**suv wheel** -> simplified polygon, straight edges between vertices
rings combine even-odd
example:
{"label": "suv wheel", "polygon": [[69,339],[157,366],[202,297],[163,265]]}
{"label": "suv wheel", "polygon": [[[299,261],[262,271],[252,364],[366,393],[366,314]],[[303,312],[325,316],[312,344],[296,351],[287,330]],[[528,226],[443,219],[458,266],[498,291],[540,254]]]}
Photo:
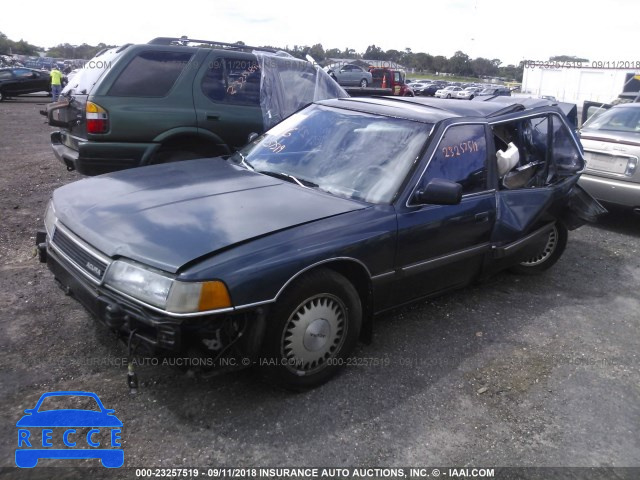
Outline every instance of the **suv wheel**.
{"label": "suv wheel", "polygon": [[268,326],[263,345],[263,351],[261,363],[264,375],[284,387],[296,390],[302,390],[315,387],[327,381],[343,366],[345,359],[355,347],[359,335],[362,318],[362,308],[359,296],[353,285],[343,276],[331,270],[321,269],[306,274],[292,284],[282,295],[271,312]]}
{"label": "suv wheel", "polygon": [[563,253],[566,247],[568,236],[568,231],[565,225],[557,221],[553,228],[548,235],[546,244],[537,254],[513,267],[510,268],[512,272],[521,274],[530,275],[538,274],[544,272],[556,263]]}

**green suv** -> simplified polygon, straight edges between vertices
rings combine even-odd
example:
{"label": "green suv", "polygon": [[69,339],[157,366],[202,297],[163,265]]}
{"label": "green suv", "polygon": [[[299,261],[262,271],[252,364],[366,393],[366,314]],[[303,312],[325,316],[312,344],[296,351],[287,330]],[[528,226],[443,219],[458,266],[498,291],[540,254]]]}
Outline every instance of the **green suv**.
{"label": "green suv", "polygon": [[95,175],[138,166],[227,154],[246,144],[250,133],[261,133],[312,101],[349,96],[323,70],[307,62],[275,50],[236,44],[179,38],[159,37],[146,44],[128,45],[100,51],[63,90],[61,101],[50,105],[45,112],[50,125],[62,128],[50,135],[55,156],[70,169],[86,175]]}

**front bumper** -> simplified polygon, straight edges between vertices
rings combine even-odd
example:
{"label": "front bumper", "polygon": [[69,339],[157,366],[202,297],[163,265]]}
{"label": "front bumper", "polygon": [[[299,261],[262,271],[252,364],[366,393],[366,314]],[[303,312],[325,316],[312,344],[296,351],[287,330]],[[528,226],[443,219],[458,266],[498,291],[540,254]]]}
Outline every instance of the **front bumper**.
{"label": "front bumper", "polygon": [[181,351],[183,346],[184,329],[183,320],[161,315],[147,310],[116,294],[99,286],[92,285],[75,272],[73,268],[50,247],[46,253],[46,263],[64,292],[77,300],[94,316],[111,329],[118,331],[123,334],[128,335],[135,330],[135,337],[143,342],[153,350]]}
{"label": "front bumper", "polygon": [[579,183],[588,193],[598,200],[627,207],[640,207],[640,184],[628,181],[622,181],[611,178],[597,176],[583,173],[580,178]]}

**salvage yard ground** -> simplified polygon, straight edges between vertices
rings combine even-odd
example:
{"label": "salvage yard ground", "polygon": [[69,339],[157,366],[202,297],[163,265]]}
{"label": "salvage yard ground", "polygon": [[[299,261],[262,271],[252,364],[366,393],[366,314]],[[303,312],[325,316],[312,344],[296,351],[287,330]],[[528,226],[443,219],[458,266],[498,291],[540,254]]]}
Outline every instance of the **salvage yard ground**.
{"label": "salvage yard ground", "polygon": [[[49,270],[34,257],[34,237],[53,189],[82,177],[68,171],[54,159],[48,140],[50,128],[38,113],[47,97],[25,97],[0,103],[0,391],[0,467],[13,467],[17,436],[16,421],[47,391],[80,390],[95,392],[124,424],[122,435],[126,467],[291,466],[603,466],[640,466],[640,217],[616,209],[599,223],[571,232],[566,253],[550,271],[540,277],[524,277],[505,273],[454,294],[402,308],[377,319],[373,344],[359,346],[349,367],[327,385],[306,393],[294,394],[264,384],[253,370],[211,377],[169,365],[144,365],[138,369],[141,382],[140,394],[131,398],[126,385],[125,346],[56,286]],[[38,467],[28,472],[2,468],[0,474],[18,478],[53,478],[42,466],[83,465],[105,475],[136,478],[131,472],[105,472],[96,460],[76,461],[41,460]]]}

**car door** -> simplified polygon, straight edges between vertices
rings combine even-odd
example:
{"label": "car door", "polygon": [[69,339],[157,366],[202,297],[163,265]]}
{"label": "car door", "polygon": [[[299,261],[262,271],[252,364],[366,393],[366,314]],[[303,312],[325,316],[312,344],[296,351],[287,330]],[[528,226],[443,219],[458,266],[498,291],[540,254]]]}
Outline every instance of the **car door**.
{"label": "car door", "polygon": [[24,85],[23,85],[27,75],[31,71],[23,68],[16,68],[11,71],[12,77],[8,81],[8,83],[3,89],[6,95],[17,95],[21,93],[23,89]]}
{"label": "car door", "polygon": [[0,71],[0,88],[5,95],[8,95],[13,92],[13,85],[15,81],[15,78],[11,69],[4,69]]}
{"label": "car door", "polygon": [[[582,195],[580,188],[576,186],[579,177],[578,172],[584,169],[584,160],[579,144],[566,119],[557,109],[543,108],[532,110],[524,115],[520,113],[506,115],[501,119],[490,124],[490,152],[493,159],[502,151],[506,153],[510,144],[517,150],[517,163],[504,169],[497,166],[498,188],[496,193],[497,217],[491,239],[495,259],[494,268],[530,257],[531,252],[540,251],[556,221],[563,221],[569,229],[575,228],[586,221],[591,221],[602,212],[601,206],[587,195]],[[576,201],[567,201],[571,197],[576,197]]]}
{"label": "car door", "polygon": [[354,84],[354,74],[352,65],[345,65],[340,69],[338,79],[341,84],[346,86]]}
{"label": "car door", "polygon": [[223,54],[213,50],[194,79],[193,94],[197,116],[198,128],[206,130],[221,138],[223,142],[233,149],[243,146],[247,141],[248,135],[253,132],[261,134],[264,130],[262,113],[260,102],[261,70],[255,55],[239,52],[231,52]]}
{"label": "car door", "polygon": [[13,93],[17,94],[28,93],[32,93],[34,85],[38,84],[38,74],[31,70],[22,68],[18,68],[13,71],[15,78],[14,88]]}
{"label": "car door", "polygon": [[[480,271],[485,255],[490,249],[490,238],[496,214],[494,185],[490,181],[492,175],[487,158],[487,126],[482,123],[450,124],[443,127],[440,139],[434,148],[429,149],[423,161],[429,160],[426,168],[403,205],[398,207],[398,237],[396,261],[396,273],[399,277],[395,294],[397,302],[403,302],[441,291],[467,283]],[[416,191],[423,189],[432,180],[438,178],[457,182],[462,185],[462,201],[456,205],[439,205],[419,204],[414,200]]]}

